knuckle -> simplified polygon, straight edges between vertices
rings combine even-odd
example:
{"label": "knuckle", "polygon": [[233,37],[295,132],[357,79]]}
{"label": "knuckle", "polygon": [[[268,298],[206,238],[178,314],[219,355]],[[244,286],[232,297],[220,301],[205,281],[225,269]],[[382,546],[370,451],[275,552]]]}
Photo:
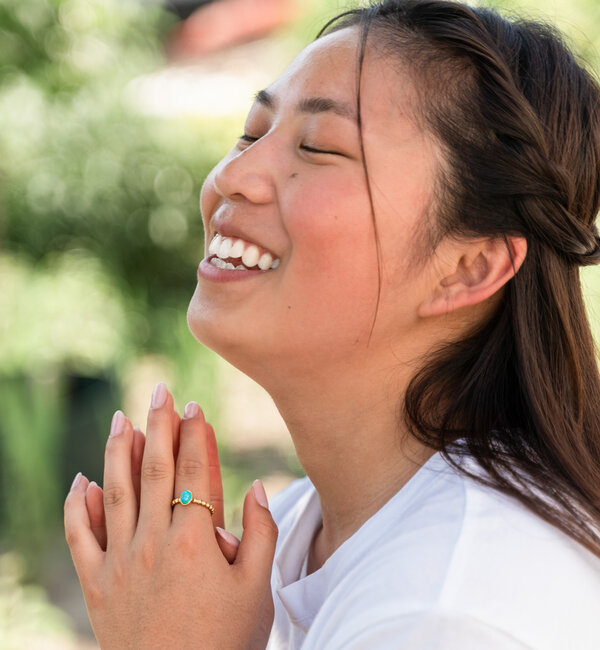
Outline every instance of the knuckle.
{"label": "knuckle", "polygon": [[175,537],[174,542],[175,549],[178,556],[187,557],[196,557],[198,552],[198,538],[189,527],[188,529],[180,531]]}
{"label": "knuckle", "polygon": [[143,480],[152,481],[159,481],[168,478],[170,473],[170,465],[163,460],[157,459],[149,459],[143,463],[141,476]]}
{"label": "knuckle", "polygon": [[103,607],[106,600],[104,590],[98,582],[95,581],[86,583],[85,592],[84,594],[87,606],[91,610],[101,610]]}
{"label": "knuckle", "polygon": [[278,528],[273,519],[269,517],[270,518],[261,518],[257,524],[257,533],[266,539],[270,541],[277,538],[278,534]]}
{"label": "knuckle", "polygon": [[127,584],[129,579],[128,571],[129,563],[127,563],[123,557],[113,557],[111,564],[111,582],[118,587]]}
{"label": "knuckle", "polygon": [[145,571],[151,572],[155,567],[157,559],[157,550],[155,544],[149,541],[145,541],[136,548],[135,557],[139,566]]}
{"label": "knuckle", "polygon": [[182,459],[177,463],[176,473],[178,477],[191,478],[202,475],[206,469],[205,463],[197,459]]}
{"label": "knuckle", "polygon": [[105,486],[103,493],[104,505],[106,509],[116,508],[122,505],[126,499],[126,491],[124,487],[120,485]]}
{"label": "knuckle", "polygon": [[79,545],[79,541],[81,540],[81,536],[80,532],[77,528],[67,527],[65,530],[65,538],[69,548],[73,549]]}

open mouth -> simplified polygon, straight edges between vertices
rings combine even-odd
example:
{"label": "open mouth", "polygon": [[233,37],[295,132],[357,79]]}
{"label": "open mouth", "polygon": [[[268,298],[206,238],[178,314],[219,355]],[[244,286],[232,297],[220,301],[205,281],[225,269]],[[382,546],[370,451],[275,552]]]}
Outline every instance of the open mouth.
{"label": "open mouth", "polygon": [[267,271],[278,267],[281,260],[265,249],[244,240],[237,238],[223,237],[220,233],[216,233],[210,243],[208,249],[209,255],[208,262],[218,268],[228,270],[256,270]]}

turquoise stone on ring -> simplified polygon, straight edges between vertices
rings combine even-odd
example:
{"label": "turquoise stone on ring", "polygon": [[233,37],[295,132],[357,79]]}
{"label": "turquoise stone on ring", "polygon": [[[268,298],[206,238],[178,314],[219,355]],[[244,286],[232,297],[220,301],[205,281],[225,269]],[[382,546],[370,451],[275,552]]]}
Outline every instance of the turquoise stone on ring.
{"label": "turquoise stone on ring", "polygon": [[192,492],[189,490],[183,490],[180,496],[180,503],[183,505],[188,505],[192,500]]}

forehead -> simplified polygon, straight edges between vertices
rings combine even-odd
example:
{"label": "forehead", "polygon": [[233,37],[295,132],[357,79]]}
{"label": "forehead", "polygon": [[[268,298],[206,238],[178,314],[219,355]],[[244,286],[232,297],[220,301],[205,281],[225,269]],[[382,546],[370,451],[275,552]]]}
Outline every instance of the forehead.
{"label": "forehead", "polygon": [[300,53],[276,81],[269,87],[269,91],[275,93],[297,93],[309,91],[328,96],[348,97],[356,94],[358,38],[358,31],[354,28],[341,30],[318,39],[305,48]]}
{"label": "forehead", "polygon": [[[356,115],[359,74],[360,35],[358,27],[348,27],[319,38],[304,49],[274,83],[267,89],[269,94],[283,104],[287,103],[296,105],[308,97],[325,97],[344,104]],[[406,66],[399,57],[393,57],[377,46],[377,34],[372,32],[361,67],[360,82],[360,109],[363,134],[383,129],[389,132],[398,130],[404,134],[419,131],[416,122],[417,93]]]}

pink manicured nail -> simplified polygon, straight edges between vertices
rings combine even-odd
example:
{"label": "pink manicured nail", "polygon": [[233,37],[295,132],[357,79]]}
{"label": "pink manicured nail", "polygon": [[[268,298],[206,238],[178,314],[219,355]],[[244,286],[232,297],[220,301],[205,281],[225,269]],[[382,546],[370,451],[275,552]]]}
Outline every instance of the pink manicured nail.
{"label": "pink manicured nail", "polygon": [[167,391],[166,386],[164,382],[160,382],[155,386],[152,397],[151,406],[154,409],[163,407],[166,402],[167,396]]}
{"label": "pink manicured nail", "polygon": [[80,481],[82,477],[82,473],[80,472],[78,472],[73,481],[71,486],[70,491],[71,491],[75,488],[76,488]]}
{"label": "pink manicured nail", "polygon": [[266,493],[264,487],[262,483],[259,479],[256,479],[253,484],[252,487],[255,499],[262,507],[268,508],[268,502]]}
{"label": "pink manicured nail", "polygon": [[184,409],[184,418],[189,419],[193,418],[198,416],[200,409],[199,405],[195,402],[192,401],[187,403]]}
{"label": "pink manicured nail", "polygon": [[117,410],[114,414],[112,419],[110,433],[110,437],[116,436],[122,433],[124,429],[125,417],[121,410]]}
{"label": "pink manicured nail", "polygon": [[216,530],[219,535],[228,543],[233,546],[237,548],[239,546],[240,542],[234,535],[220,527],[216,526]]}

